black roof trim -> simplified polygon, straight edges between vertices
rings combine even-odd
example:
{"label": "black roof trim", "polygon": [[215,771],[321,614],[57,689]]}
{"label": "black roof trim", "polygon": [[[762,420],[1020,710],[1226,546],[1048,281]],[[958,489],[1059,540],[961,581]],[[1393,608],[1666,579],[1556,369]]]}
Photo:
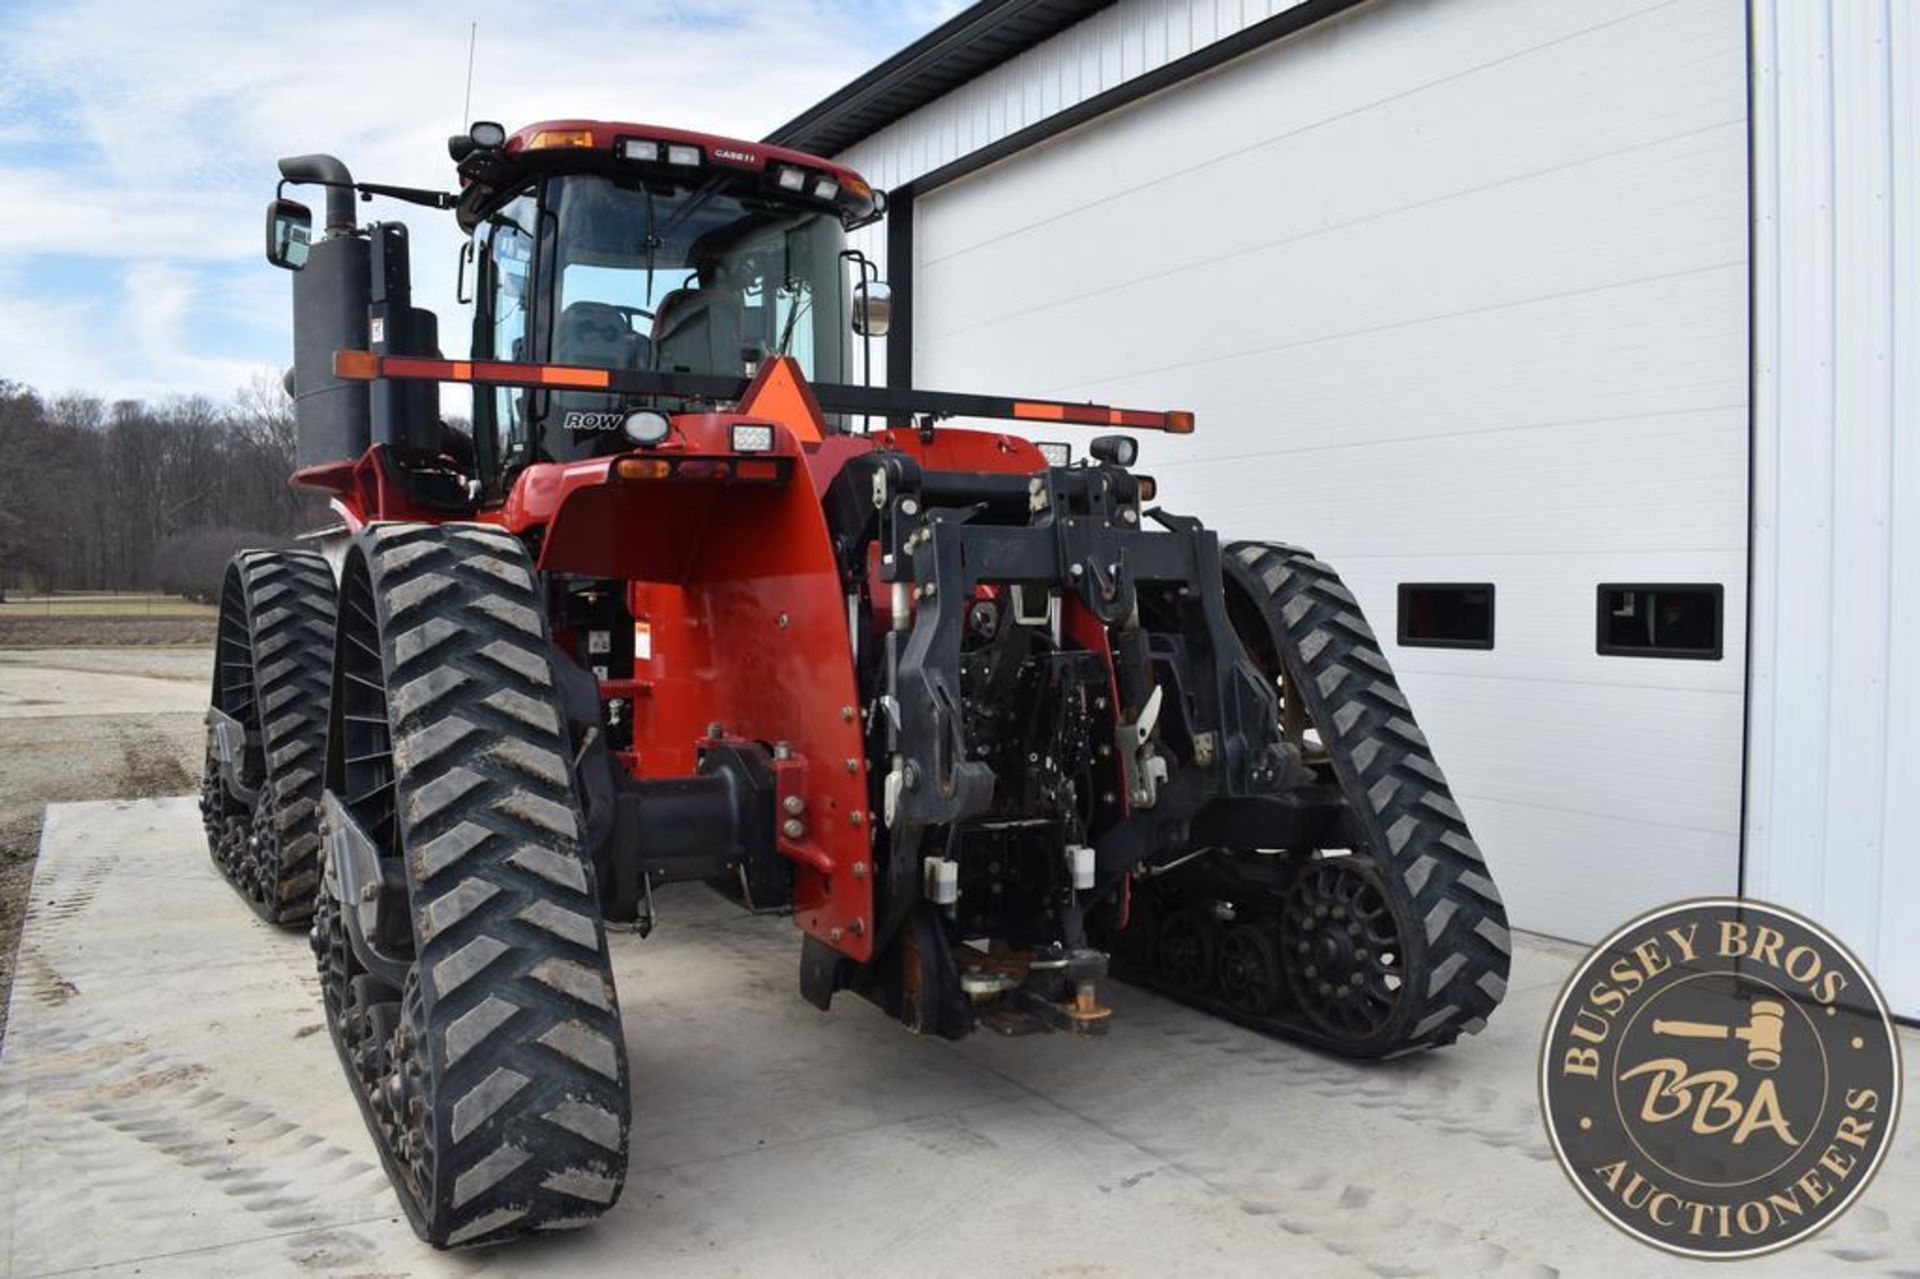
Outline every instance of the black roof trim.
{"label": "black roof trim", "polygon": [[1115,2],[1111,0],[980,0],[939,27],[768,135],[763,141],[831,157],[921,107]]}

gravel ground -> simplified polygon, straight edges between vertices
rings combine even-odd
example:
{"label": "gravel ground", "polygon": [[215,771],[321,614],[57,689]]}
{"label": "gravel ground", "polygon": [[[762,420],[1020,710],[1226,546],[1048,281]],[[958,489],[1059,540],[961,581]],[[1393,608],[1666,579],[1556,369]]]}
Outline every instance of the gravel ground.
{"label": "gravel ground", "polygon": [[0,650],[0,1039],[3,1043],[18,937],[38,846],[43,807],[54,802],[177,795],[197,791],[204,732],[202,718],[211,663],[211,649],[111,649]]}
{"label": "gravel ground", "polygon": [[0,649],[66,646],[188,646],[211,645],[215,636],[216,620],[206,617],[97,616],[93,617],[46,616],[0,610]]}

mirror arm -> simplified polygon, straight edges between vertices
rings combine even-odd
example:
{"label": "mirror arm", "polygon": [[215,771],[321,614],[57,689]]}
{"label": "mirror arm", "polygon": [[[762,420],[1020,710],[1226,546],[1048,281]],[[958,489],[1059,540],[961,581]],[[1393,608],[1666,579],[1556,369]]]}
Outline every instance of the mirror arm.
{"label": "mirror arm", "polygon": [[417,188],[363,182],[355,184],[355,188],[365,200],[377,195],[436,209],[452,209],[457,205],[458,197],[449,193]]}

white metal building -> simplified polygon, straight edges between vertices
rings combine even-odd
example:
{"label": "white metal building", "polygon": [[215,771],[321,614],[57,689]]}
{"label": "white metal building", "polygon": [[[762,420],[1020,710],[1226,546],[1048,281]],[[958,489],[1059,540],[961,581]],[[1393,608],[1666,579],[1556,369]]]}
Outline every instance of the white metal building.
{"label": "white metal building", "polygon": [[892,193],[890,224],[864,239],[906,309],[886,352],[888,379],[913,385],[1196,409],[1197,436],[1143,441],[1167,506],[1204,515],[1228,534],[1301,542],[1341,568],[1379,630],[1522,927],[1584,941],[1667,899],[1742,891],[1810,912],[1861,951],[1901,1013],[1920,1016],[1920,846],[1899,818],[1920,780],[1920,7],[1888,0],[1350,0],[984,0],[775,133],[774,140],[837,156]]}

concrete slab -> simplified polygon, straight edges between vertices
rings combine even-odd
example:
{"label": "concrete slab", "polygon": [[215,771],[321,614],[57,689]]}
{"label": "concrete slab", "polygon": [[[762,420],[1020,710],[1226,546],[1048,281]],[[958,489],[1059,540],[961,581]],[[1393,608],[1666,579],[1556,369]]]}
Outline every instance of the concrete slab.
{"label": "concrete slab", "polygon": [[[0,1075],[0,1258],[9,1274],[527,1273],[830,1274],[1650,1274],[1689,1268],[1615,1232],[1584,1205],[1553,1164],[1538,1121],[1531,1076],[1541,1025],[1575,950],[1522,937],[1510,1001],[1485,1035],[1447,1051],[1365,1068],[1272,1042],[1124,987],[1111,992],[1118,1024],[1105,1042],[977,1037],[958,1046],[914,1039],[855,999],[822,1016],[793,995],[796,940],[785,920],[746,918],[697,888],[662,895],[666,923],[652,939],[617,936],[614,954],[636,1084],[632,1175],[623,1202],[595,1228],[480,1254],[436,1254],[417,1243],[399,1216],[321,1026],[305,938],[261,926],[218,880],[206,858],[190,800],[60,805],[49,810]],[[1815,1241],[1753,1267],[1780,1274],[1920,1270],[1920,1150],[1908,1127],[1864,1201]]]}

